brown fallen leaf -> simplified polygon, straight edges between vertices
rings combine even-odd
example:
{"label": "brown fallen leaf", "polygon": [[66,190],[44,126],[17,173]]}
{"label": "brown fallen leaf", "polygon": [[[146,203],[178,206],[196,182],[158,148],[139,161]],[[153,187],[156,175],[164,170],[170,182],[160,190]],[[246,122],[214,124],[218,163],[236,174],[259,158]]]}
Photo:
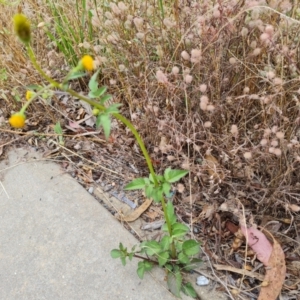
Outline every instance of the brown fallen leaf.
{"label": "brown fallen leaf", "polygon": [[278,295],[279,295],[285,280],[286,271],[285,256],[283,251],[280,245],[272,235],[268,231],[268,234],[272,237],[273,241],[273,250],[267,265],[265,279],[263,281],[269,283],[265,286],[262,285],[258,300],[273,300],[277,299]]}
{"label": "brown fallen leaf", "polygon": [[131,213],[130,214],[123,217],[122,216],[122,220],[128,222],[132,222],[136,220],[136,219],[140,217],[140,216],[144,211],[148,209],[152,202],[152,200],[148,199],[146,199],[145,202],[136,209]]}
{"label": "brown fallen leaf", "polygon": [[207,171],[209,175],[212,179],[217,180],[217,179],[222,180],[224,179],[224,175],[222,171],[220,169],[218,160],[213,156],[210,154],[206,154],[205,157],[207,167]]}

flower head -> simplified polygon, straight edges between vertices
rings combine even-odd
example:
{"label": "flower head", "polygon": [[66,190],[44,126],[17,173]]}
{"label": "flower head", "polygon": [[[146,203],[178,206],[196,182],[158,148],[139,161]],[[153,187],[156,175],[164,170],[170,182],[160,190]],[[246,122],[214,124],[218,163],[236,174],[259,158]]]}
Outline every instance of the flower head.
{"label": "flower head", "polygon": [[27,90],[26,93],[26,100],[29,100],[34,97],[35,93],[29,90]]}
{"label": "flower head", "polygon": [[80,63],[83,68],[88,71],[92,71],[94,68],[94,61],[92,57],[88,55],[84,55],[80,62]]}
{"label": "flower head", "polygon": [[15,14],[13,18],[14,25],[14,29],[16,33],[22,42],[26,43],[30,42],[31,36],[31,31],[30,22],[25,15],[21,14]]}
{"label": "flower head", "polygon": [[23,128],[25,124],[26,117],[24,113],[19,112],[14,114],[10,117],[9,121],[10,125],[15,128]]}

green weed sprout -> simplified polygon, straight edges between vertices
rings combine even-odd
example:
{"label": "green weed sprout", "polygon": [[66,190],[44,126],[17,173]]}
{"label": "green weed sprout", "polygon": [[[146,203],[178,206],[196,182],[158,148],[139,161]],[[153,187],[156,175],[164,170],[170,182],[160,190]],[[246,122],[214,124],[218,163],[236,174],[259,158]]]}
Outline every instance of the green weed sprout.
{"label": "green weed sprout", "polygon": [[[107,105],[107,102],[112,96],[106,93],[107,87],[98,87],[98,79],[99,71],[95,72],[90,78],[88,86],[90,90],[88,97],[81,95],[68,87],[68,81],[86,76],[86,71],[90,73],[94,70],[94,61],[92,57],[88,55],[83,56],[76,66],[67,75],[61,84],[47,75],[36,61],[35,55],[30,45],[31,37],[30,21],[22,14],[18,14],[14,16],[14,27],[16,33],[27,49],[27,53],[33,65],[40,74],[50,84],[44,87],[36,87],[37,92],[27,91],[26,96],[27,101],[21,109],[21,110],[10,117],[9,122],[14,128],[21,128],[25,126],[26,117],[25,113],[28,106],[36,99],[41,96],[45,98],[53,88],[58,89],[68,92],[71,95],[89,104],[93,107],[93,113],[96,117],[96,128],[102,127],[106,138],[109,138],[111,129],[111,117],[114,117],[130,129],[140,147],[147,164],[150,174],[148,178],[138,178],[126,185],[125,189],[129,190],[144,189],[146,197],[162,205],[164,216],[166,222],[162,229],[165,233],[159,242],[152,240],[143,242],[137,247],[133,247],[130,252],[121,242],[118,249],[112,249],[111,254],[112,258],[120,258],[123,265],[134,257],[142,260],[138,263],[137,274],[142,280],[144,273],[151,270],[156,265],[164,268],[167,274],[167,280],[170,291],[179,298],[181,291],[192,297],[198,297],[190,282],[185,284],[182,276],[182,272],[191,271],[202,261],[196,257],[200,251],[200,243],[187,237],[190,230],[188,226],[177,222],[173,204],[171,200],[167,201],[171,193],[171,185],[178,181],[188,173],[188,171],[182,170],[174,170],[167,168],[162,176],[155,173],[149,154],[141,137],[131,122],[119,113],[119,108],[121,104],[116,103]],[[59,121],[54,128],[59,138],[60,144],[63,144],[62,131]],[[161,5],[161,11],[163,14],[163,8]]]}

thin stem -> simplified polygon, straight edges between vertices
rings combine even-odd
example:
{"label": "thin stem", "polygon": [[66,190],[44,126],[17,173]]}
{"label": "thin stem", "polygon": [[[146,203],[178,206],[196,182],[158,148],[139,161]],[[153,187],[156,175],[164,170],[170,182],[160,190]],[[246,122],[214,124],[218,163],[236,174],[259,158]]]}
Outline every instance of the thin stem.
{"label": "thin stem", "polygon": [[[141,137],[137,131],[132,123],[125,117],[118,113],[112,113],[112,115],[130,129],[136,140],[142,152],[147,163],[148,168],[153,178],[155,186],[158,187],[158,182],[149,154]],[[64,90],[61,84],[57,82],[53,79],[48,76],[41,68],[37,62],[32,48],[28,44],[27,50],[31,61],[37,70],[42,76],[44,78],[54,87]],[[71,89],[65,89],[69,94],[86,102],[102,111],[106,109],[104,106],[78,93]],[[164,198],[162,198],[162,205],[170,237],[172,233],[171,228],[171,224],[167,214],[166,208],[166,204]],[[171,248],[172,258],[176,257],[176,251],[174,243],[172,243]]]}
{"label": "thin stem", "polygon": [[159,5],[161,13],[162,19],[164,19],[164,9],[162,0],[159,0]]}
{"label": "thin stem", "polygon": [[35,94],[34,96],[27,101],[21,109],[20,111],[21,113],[25,113],[26,110],[31,103],[32,102],[46,90],[50,88],[53,85],[51,84],[49,85],[48,85],[40,90],[36,93]]}
{"label": "thin stem", "polygon": [[[168,230],[170,237],[172,236],[172,232],[171,225],[167,212],[166,205],[164,197],[163,196],[161,201],[164,214],[165,219],[167,224]],[[171,254],[172,258],[176,258],[177,256],[175,245],[173,240],[170,246],[171,248]]]}

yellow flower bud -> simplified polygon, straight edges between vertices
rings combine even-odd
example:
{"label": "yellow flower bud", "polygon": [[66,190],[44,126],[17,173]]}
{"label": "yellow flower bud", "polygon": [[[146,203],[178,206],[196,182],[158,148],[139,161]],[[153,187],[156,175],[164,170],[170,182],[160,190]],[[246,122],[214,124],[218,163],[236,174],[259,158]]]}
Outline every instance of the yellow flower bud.
{"label": "yellow flower bud", "polygon": [[35,93],[29,90],[27,91],[26,92],[26,100],[30,100],[33,96],[34,98]]}
{"label": "yellow flower bud", "polygon": [[88,71],[92,71],[94,68],[94,61],[92,57],[88,55],[87,55],[83,56],[83,57],[80,62],[83,68]]}
{"label": "yellow flower bud", "polygon": [[10,125],[15,128],[23,128],[25,124],[26,117],[24,113],[19,112],[14,114],[10,117],[9,121]]}
{"label": "yellow flower bud", "polygon": [[92,111],[93,115],[96,116],[100,113],[100,110],[96,108],[95,107]]}
{"label": "yellow flower bud", "polygon": [[27,43],[30,41],[31,37],[31,31],[30,22],[25,15],[21,14],[17,14],[13,17],[14,25],[14,29],[16,33],[22,42]]}

